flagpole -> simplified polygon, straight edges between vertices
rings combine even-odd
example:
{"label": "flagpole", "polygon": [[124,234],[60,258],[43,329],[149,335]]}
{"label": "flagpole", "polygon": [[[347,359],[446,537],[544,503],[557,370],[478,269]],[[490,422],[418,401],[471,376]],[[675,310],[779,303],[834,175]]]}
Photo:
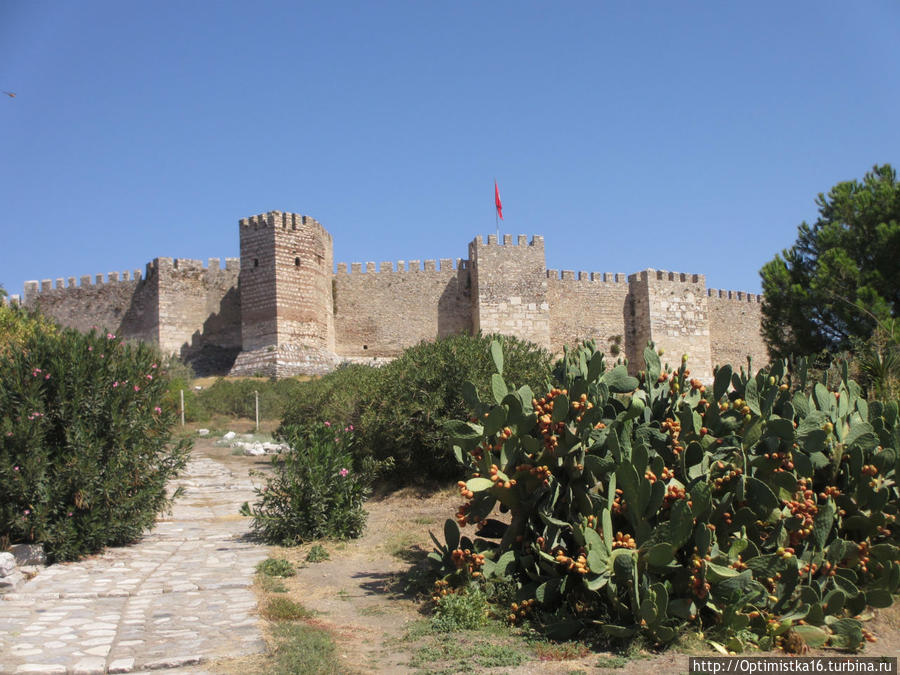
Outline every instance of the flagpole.
{"label": "flagpole", "polygon": [[496,205],[496,197],[497,181],[495,177],[495,203],[494,207],[495,215],[495,223],[498,245],[500,242],[500,233],[498,211]]}

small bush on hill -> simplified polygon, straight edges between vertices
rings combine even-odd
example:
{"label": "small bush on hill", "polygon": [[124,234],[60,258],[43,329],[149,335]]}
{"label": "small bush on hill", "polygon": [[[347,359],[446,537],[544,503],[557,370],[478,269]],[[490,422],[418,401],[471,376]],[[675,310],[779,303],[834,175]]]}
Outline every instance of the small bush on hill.
{"label": "small bush on hill", "polygon": [[[288,408],[282,423],[282,429],[309,419],[338,421],[342,424],[354,424],[358,434],[357,453],[370,455],[379,460],[391,459],[395,464],[390,479],[398,483],[420,482],[424,480],[444,480],[460,476],[460,468],[453,456],[445,423],[464,414],[468,407],[463,395],[464,383],[471,380],[478,395],[485,396],[490,391],[492,368],[488,350],[492,336],[455,335],[432,342],[423,342],[405,351],[394,361],[380,368],[353,366],[339,369],[315,382],[303,383],[299,390],[299,398]],[[547,352],[534,345],[512,337],[498,336],[507,354],[508,376],[521,384],[542,387],[550,375],[551,357]]]}
{"label": "small bush on hill", "polygon": [[[157,350],[149,346],[124,344],[111,335],[83,335],[71,330],[45,331],[37,321],[22,336],[17,349],[0,356],[0,491],[0,536],[12,542],[43,543],[51,561],[73,559],[111,545],[120,545],[134,540],[153,524],[158,513],[168,505],[165,484],[185,465],[190,442],[171,443],[170,429],[177,418],[174,410],[163,402],[168,385]],[[13,321],[32,321],[15,316]]]}
{"label": "small bush on hill", "polygon": [[369,365],[355,364],[346,364],[320,378],[301,383],[285,407],[282,427],[298,424],[319,423],[329,422],[342,428],[352,424],[358,431],[360,415],[374,395],[373,390],[381,375],[380,369]]}
{"label": "small bush on hill", "polygon": [[259,392],[259,403],[260,417],[264,419],[280,419],[284,413],[285,406],[297,396],[304,383],[289,378],[281,380],[247,379],[219,379],[212,386],[199,392],[196,397],[198,413],[201,419],[208,419],[211,414],[220,414],[243,418],[254,419],[256,412],[255,392]]}
{"label": "small bush on hill", "polygon": [[282,438],[290,444],[290,450],[272,457],[273,473],[264,486],[256,490],[257,500],[252,508],[245,502],[241,513],[253,517],[252,530],[266,542],[283,545],[296,545],[307,541],[326,537],[351,538],[359,536],[364,528],[366,515],[363,504],[369,493],[377,468],[372,460],[355,464],[353,456],[354,433],[350,428],[340,428],[325,423],[290,427],[284,430]]}

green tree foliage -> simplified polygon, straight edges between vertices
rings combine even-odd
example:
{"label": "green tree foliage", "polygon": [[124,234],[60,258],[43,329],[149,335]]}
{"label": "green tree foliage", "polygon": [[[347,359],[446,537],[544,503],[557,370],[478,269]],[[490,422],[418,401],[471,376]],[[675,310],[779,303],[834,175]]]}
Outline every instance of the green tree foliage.
{"label": "green tree foliage", "polygon": [[[492,336],[453,335],[439,340],[421,343],[406,350],[400,357],[383,367],[355,366],[340,369],[315,382],[301,383],[300,394],[286,411],[279,434],[290,426],[316,421],[355,427],[358,439],[357,452],[381,460],[391,460],[395,463],[389,479],[398,484],[457,478],[461,470],[453,455],[445,424],[468,411],[463,385],[469,380],[480,396],[487,396],[491,390],[493,366],[488,352]],[[530,343],[506,336],[494,336],[503,346],[507,362],[506,372],[510,381],[541,388],[550,376],[551,357],[547,352]]]}
{"label": "green tree foliage", "polygon": [[762,307],[764,335],[772,357],[784,357],[790,354],[810,354],[826,350],[834,351],[851,348],[852,338],[868,339],[878,324],[895,318],[900,308],[900,186],[892,166],[875,166],[861,181],[840,182],[826,195],[820,194],[816,201],[820,215],[812,226],[802,222],[795,245],[764,265],[760,272],[765,296]]}
{"label": "green tree foliage", "polygon": [[170,430],[176,418],[175,410],[163,402],[168,387],[158,351],[150,346],[125,344],[111,335],[84,335],[72,330],[43,330],[40,320],[15,309],[11,317],[1,308],[18,346],[0,355],[0,541],[44,544],[50,560],[70,560],[111,545],[128,544],[153,525],[157,514],[169,504],[165,484],[185,465],[190,442],[173,443]]}

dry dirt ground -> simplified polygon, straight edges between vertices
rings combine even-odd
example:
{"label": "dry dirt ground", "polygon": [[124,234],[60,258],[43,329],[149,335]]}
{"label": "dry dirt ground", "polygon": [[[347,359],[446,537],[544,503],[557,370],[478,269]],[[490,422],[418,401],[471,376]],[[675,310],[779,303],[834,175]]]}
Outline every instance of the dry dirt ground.
{"label": "dry dirt ground", "polygon": [[[453,515],[459,498],[454,488],[428,494],[410,490],[375,497],[367,503],[368,525],[362,538],[345,542],[321,541],[294,548],[271,547],[271,556],[290,560],[297,569],[297,575],[283,580],[287,596],[317,613],[309,622],[333,633],[341,662],[349,673],[505,673],[523,675],[541,673],[622,673],[649,674],[688,672],[688,654],[717,655],[699,638],[693,646],[658,654],[639,650],[626,656],[594,652],[583,654],[539,640],[527,640],[504,629],[446,635],[435,634],[430,628],[424,604],[410,588],[410,569],[432,549],[429,530],[440,536],[445,519]],[[878,643],[867,645],[863,656],[900,656],[900,611],[896,605],[889,610],[879,610],[866,627],[878,636]],[[200,441],[194,451],[224,462],[234,471],[266,470],[269,460],[232,455],[230,449],[215,446],[211,441]],[[206,672],[241,673],[266,672],[268,662],[264,656],[209,664]],[[493,651],[519,653],[522,663],[490,667]],[[313,544],[325,547],[330,559],[315,563],[305,561]],[[260,618],[264,634],[270,639],[272,626]],[[460,659],[459,652],[488,655]],[[826,650],[812,654],[835,657],[838,653]],[[270,596],[257,584],[260,601]],[[250,428],[231,425],[238,433]]]}

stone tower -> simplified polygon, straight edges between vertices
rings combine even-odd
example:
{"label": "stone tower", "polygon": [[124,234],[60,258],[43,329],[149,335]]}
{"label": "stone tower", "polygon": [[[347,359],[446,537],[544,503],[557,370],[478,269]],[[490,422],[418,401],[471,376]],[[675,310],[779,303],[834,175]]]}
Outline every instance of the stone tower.
{"label": "stone tower", "polygon": [[535,235],[529,243],[524,235],[518,235],[517,243],[513,244],[512,235],[504,235],[502,246],[495,235],[489,235],[487,243],[479,235],[469,246],[469,257],[472,273],[473,329],[478,332],[514,335],[549,349],[550,345],[550,317],[546,268],[543,237]]}
{"label": "stone tower", "polygon": [[281,377],[301,373],[327,372],[335,366],[334,346],[335,342],[332,284],[333,268],[333,244],[331,235],[313,218],[292,213],[270,212],[240,220],[240,279],[242,351],[231,370],[232,375],[261,375]]}

